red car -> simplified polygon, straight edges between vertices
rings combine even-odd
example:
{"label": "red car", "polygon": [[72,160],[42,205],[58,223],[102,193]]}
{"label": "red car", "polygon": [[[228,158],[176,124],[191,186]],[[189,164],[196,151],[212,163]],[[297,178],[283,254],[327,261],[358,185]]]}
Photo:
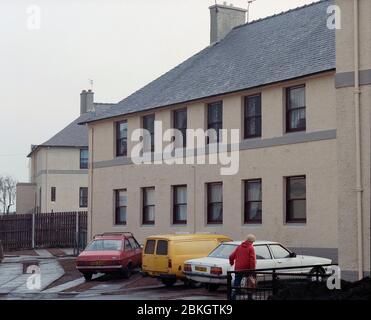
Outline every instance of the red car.
{"label": "red car", "polygon": [[77,257],[76,264],[77,269],[82,273],[86,281],[90,281],[94,273],[121,273],[124,277],[128,278],[131,276],[132,270],[141,266],[142,254],[142,248],[134,237],[132,233],[128,232],[122,233],[104,233],[100,235],[96,235],[83,252]]}

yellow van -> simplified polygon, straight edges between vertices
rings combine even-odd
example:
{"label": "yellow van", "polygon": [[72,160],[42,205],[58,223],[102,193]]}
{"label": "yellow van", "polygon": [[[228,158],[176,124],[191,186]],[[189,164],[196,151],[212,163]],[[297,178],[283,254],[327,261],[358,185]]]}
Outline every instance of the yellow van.
{"label": "yellow van", "polygon": [[232,241],[229,237],[223,235],[209,234],[170,234],[166,235],[151,236],[146,239],[144,249],[142,255],[142,274],[158,278],[167,286],[172,286],[179,279],[187,280],[186,279],[183,273],[183,267],[184,261],[191,259],[198,258],[206,256],[222,242]]}

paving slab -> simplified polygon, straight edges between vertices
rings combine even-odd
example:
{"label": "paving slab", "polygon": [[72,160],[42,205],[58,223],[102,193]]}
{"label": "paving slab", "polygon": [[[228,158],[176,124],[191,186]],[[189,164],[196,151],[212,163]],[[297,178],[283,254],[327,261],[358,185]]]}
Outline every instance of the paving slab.
{"label": "paving slab", "polygon": [[48,250],[44,249],[36,249],[35,251],[39,256],[43,257],[52,258],[53,256]]}

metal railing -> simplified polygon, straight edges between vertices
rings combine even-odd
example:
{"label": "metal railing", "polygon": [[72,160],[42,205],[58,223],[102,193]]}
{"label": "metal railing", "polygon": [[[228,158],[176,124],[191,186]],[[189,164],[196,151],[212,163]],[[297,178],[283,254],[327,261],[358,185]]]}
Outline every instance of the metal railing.
{"label": "metal railing", "polygon": [[[329,267],[336,266],[338,264],[325,264],[321,265],[312,265],[274,268],[249,270],[231,271],[227,271],[227,300],[266,300],[277,293],[279,289],[293,285],[311,282],[324,282],[332,273],[328,272]],[[247,285],[249,276],[255,279],[255,285],[250,287]]]}

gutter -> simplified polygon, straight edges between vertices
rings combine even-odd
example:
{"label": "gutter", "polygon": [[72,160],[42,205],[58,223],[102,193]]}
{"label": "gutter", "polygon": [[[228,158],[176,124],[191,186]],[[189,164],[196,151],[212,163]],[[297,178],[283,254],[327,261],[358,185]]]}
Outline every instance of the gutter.
{"label": "gutter", "polygon": [[362,163],[361,134],[360,111],[360,93],[361,95],[359,76],[360,72],[359,71],[360,66],[359,57],[359,0],[354,0],[354,49],[354,67],[355,77],[354,96],[355,118],[355,125],[356,167],[356,186],[357,216],[357,243],[358,265],[358,278],[363,279],[363,225],[362,218],[363,214],[362,209],[362,195],[363,191],[362,180]]}

